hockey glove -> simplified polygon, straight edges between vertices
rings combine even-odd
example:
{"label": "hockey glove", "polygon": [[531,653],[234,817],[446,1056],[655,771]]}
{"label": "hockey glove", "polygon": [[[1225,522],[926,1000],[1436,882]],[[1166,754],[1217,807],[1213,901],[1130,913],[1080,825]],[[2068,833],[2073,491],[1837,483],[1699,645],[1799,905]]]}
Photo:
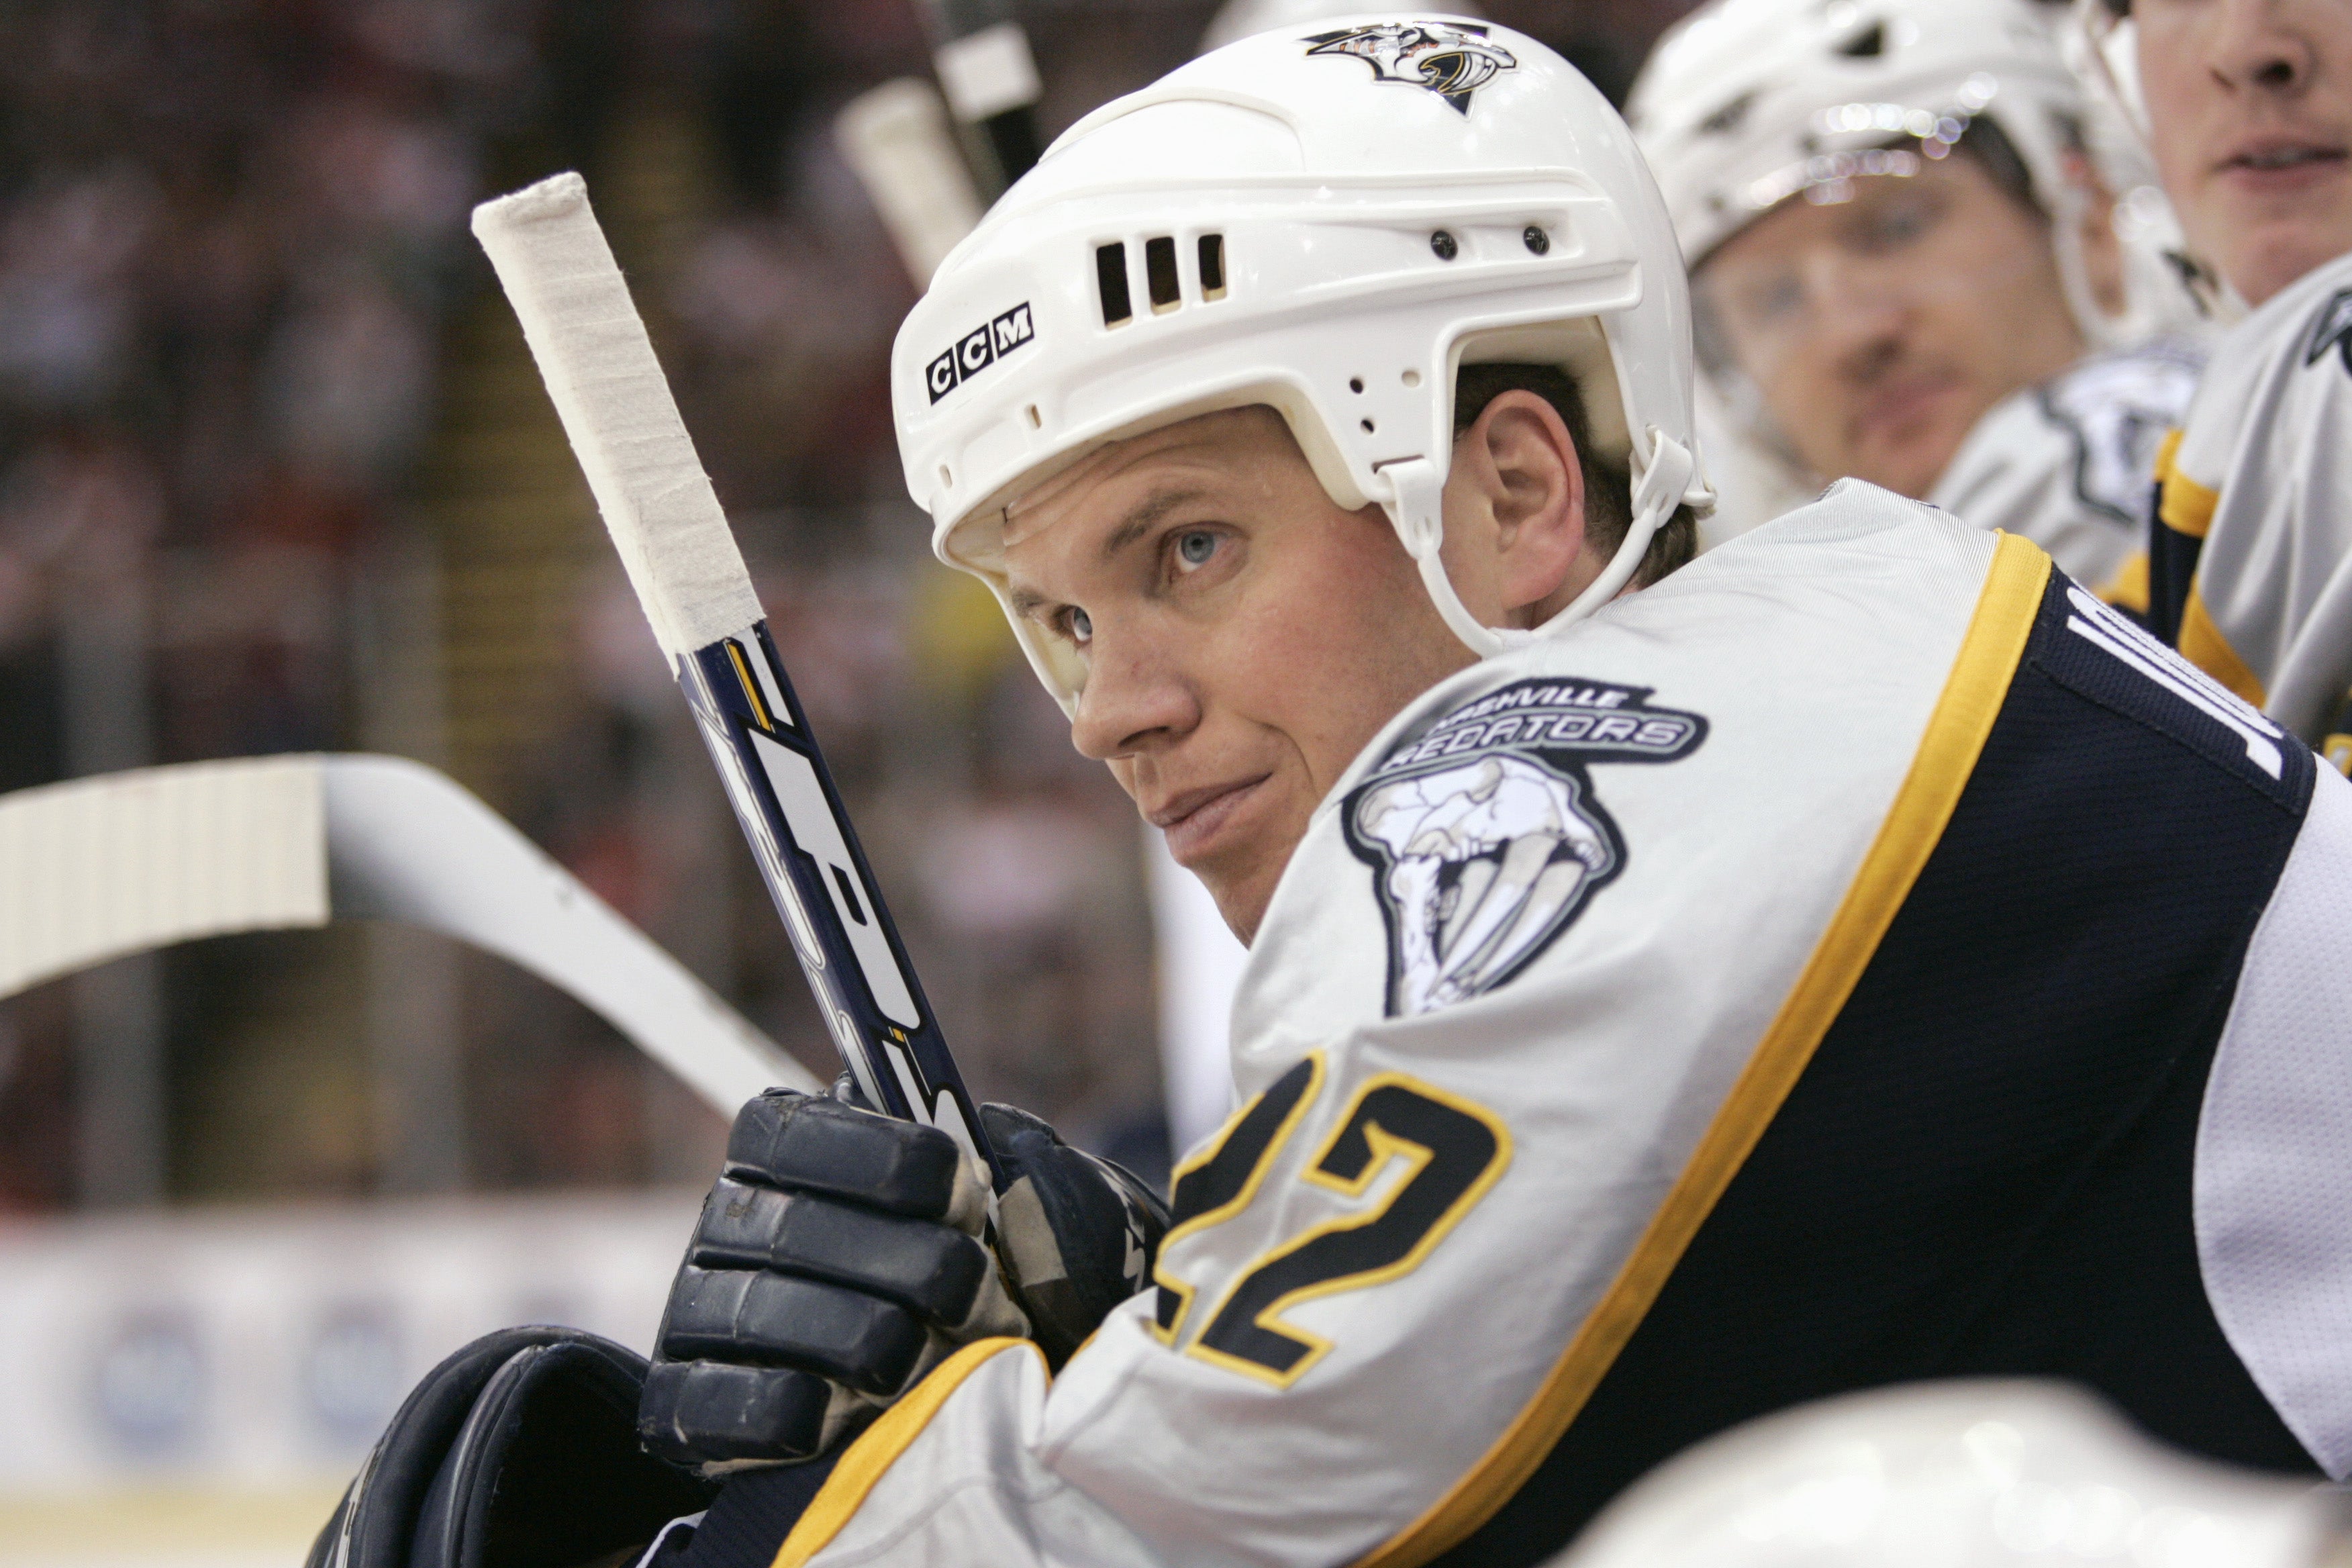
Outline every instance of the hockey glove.
{"label": "hockey glove", "polygon": [[724,1169],[705,1205],[666,1310],[639,1412],[639,1436],[652,1453],[712,1473],[751,1463],[814,1458],[864,1425],[957,1346],[979,1338],[1027,1332],[982,1242],[988,1194],[981,1174],[945,1132],[855,1108],[836,1091],[828,1097],[771,1089],[741,1109],[730,1135]]}
{"label": "hockey glove", "polygon": [[1044,1122],[1005,1106],[982,1108],[991,1138],[1014,1180],[1001,1206],[1003,1258],[982,1246],[988,1192],[978,1171],[946,1133],[859,1109],[840,1087],[828,1098],[772,1090],[744,1107],[730,1138],[726,1168],[709,1197],[671,1295],[640,1410],[639,1433],[651,1452],[712,1475],[751,1464],[789,1462],[825,1453],[872,1418],[960,1345],[985,1337],[1032,1333],[1057,1365],[1118,1302],[1143,1287],[1166,1210],[1135,1177],[1062,1144]]}
{"label": "hockey glove", "polygon": [[496,1568],[519,1563],[563,1564],[634,1559],[668,1521],[711,1506],[717,1491],[640,1453],[631,1430],[646,1363],[632,1351],[580,1331],[541,1326],[502,1330],[475,1341],[434,1368],[400,1407],[310,1553],[308,1568]]}
{"label": "hockey glove", "polygon": [[1166,1203],[1139,1179],[1116,1163],[1068,1147],[1043,1120],[1013,1107],[989,1103],[980,1113],[992,1145],[1013,1179],[999,1204],[999,1247],[1014,1298],[1031,1320],[1032,1335],[1056,1371],[1117,1306],[1145,1289],[1170,1215]]}

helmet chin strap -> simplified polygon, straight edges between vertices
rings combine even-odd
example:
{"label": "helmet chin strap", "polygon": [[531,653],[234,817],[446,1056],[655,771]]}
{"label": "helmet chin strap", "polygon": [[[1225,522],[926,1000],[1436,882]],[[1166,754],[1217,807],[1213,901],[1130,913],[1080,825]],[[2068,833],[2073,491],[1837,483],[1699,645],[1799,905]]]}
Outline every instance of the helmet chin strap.
{"label": "helmet chin strap", "polygon": [[1478,657],[1487,658],[1558,635],[1613,598],[1636,572],[1653,538],[1681,503],[1704,504],[1713,494],[1703,489],[1692,494],[1696,460],[1690,451],[1653,426],[1646,429],[1651,449],[1640,479],[1633,486],[1633,516],[1622,542],[1601,574],[1567,606],[1535,628],[1490,627],[1476,620],[1461,602],[1444,567],[1443,481],[1430,458],[1415,458],[1384,465],[1379,471],[1390,479],[1392,498],[1382,502],[1402,542],[1413,560],[1435,609],[1454,634]]}

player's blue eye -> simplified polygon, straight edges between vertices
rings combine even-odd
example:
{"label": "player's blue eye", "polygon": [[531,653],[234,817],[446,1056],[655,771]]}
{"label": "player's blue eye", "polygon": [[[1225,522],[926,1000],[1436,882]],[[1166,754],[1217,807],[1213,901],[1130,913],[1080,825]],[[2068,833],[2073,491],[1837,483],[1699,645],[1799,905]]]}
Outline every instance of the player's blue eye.
{"label": "player's blue eye", "polygon": [[1087,612],[1080,608],[1072,607],[1066,614],[1066,626],[1068,635],[1074,642],[1084,644],[1090,641],[1092,634],[1091,621]]}
{"label": "player's blue eye", "polygon": [[1214,533],[1202,529],[1181,533],[1176,542],[1176,551],[1180,561],[1187,566],[1196,568],[1207,563],[1216,549],[1217,538]]}

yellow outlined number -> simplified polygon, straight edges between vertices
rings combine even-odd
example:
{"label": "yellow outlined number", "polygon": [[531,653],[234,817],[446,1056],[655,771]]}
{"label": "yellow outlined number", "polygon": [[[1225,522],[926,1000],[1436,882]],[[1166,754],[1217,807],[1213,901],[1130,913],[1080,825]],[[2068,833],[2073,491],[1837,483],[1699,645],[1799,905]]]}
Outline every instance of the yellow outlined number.
{"label": "yellow outlined number", "polygon": [[1332,1342],[1281,1319],[1282,1312],[1309,1299],[1378,1285],[1412,1271],[1498,1178],[1510,1158],[1510,1136],[1499,1119],[1483,1107],[1403,1075],[1389,1072],[1366,1081],[1302,1179],[1349,1196],[1361,1196],[1397,1159],[1407,1166],[1374,1210],[1322,1223],[1245,1268],[1187,1353],[1285,1388],[1330,1351]]}
{"label": "yellow outlined number", "polygon": [[[1213,1141],[1177,1167],[1171,1187],[1171,1225],[1160,1245],[1161,1258],[1173,1242],[1227,1219],[1246,1206],[1255,1196],[1274,1155],[1286,1141],[1320,1089],[1325,1067],[1321,1052],[1314,1052],[1287,1070],[1278,1079],[1236,1111]],[[1191,1285],[1155,1270],[1157,1291],[1154,1333],[1164,1344],[1172,1344],[1194,1290]]]}

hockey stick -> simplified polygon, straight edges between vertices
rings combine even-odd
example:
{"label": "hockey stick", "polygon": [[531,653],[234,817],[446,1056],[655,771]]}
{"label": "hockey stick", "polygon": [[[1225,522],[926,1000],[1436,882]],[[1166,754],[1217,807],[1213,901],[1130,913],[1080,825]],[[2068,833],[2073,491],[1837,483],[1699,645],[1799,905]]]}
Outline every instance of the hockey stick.
{"label": "hockey stick", "polygon": [[662,650],[671,663],[830,1029],[861,1091],[885,1112],[946,1130],[996,1179],[1002,1178],[971,1100],[927,1002],[765,626],[763,612],[723,512],[696,455],[643,325],[576,174],[563,174],[475,208],[472,224],[519,317],[541,373]]}
{"label": "hockey stick", "polygon": [[872,200],[919,291],[925,289],[942,259],[978,223],[982,206],[937,89],[928,81],[905,77],[883,83],[850,101],[835,115],[835,143]]}
{"label": "hockey stick", "polygon": [[386,920],[449,935],[506,958],[583,1003],[726,1115],[771,1084],[816,1090],[814,1078],[695,978],[684,966],[478,799],[436,770],[405,759],[366,755],[290,755],[187,763],[91,777],[0,795],[0,999],[85,967],[187,941],[246,931],[320,927],[336,920]]}
{"label": "hockey stick", "polygon": [[1014,16],[1010,0],[922,0],[922,8],[934,41],[933,63],[947,101],[958,120],[980,132],[992,153],[1007,187],[1035,164],[1043,150],[1034,110],[1043,90],[1025,32]]}

